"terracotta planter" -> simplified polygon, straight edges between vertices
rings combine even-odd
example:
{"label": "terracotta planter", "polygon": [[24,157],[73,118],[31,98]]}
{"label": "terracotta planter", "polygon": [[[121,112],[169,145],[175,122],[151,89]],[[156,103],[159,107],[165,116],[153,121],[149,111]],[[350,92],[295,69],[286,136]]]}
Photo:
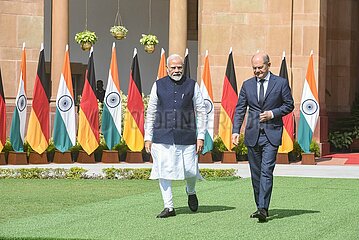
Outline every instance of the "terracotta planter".
{"label": "terracotta planter", "polygon": [[223,151],[222,159],[222,163],[229,163],[234,164],[232,163],[237,163],[236,154],[234,151],[225,151],[224,153]]}
{"label": "terracotta planter", "polygon": [[126,162],[129,163],[143,163],[142,152],[139,152],[127,151]]}
{"label": "terracotta planter", "polygon": [[276,164],[289,164],[289,162],[288,153],[277,153],[276,160]]}
{"label": "terracotta planter", "polygon": [[201,163],[213,163],[212,154],[211,152],[208,152],[204,154],[199,154],[199,157],[198,162]]}
{"label": "terracotta planter", "polygon": [[124,39],[126,36],[127,35],[123,32],[115,32],[117,33],[112,33],[112,35],[116,38],[114,39],[120,40]]}
{"label": "terracotta planter", "polygon": [[67,151],[63,153],[59,151],[56,150],[54,156],[53,162],[59,164],[69,164],[73,163],[72,156],[70,151]]}
{"label": "terracotta planter", "polygon": [[30,152],[29,159],[29,164],[48,164],[47,153],[46,151],[40,154],[36,152]]}
{"label": "terracotta planter", "polygon": [[28,165],[27,156],[26,152],[18,152],[10,151],[8,157],[8,164],[11,165]]}
{"label": "terracotta planter", "polygon": [[91,153],[89,156],[85,151],[81,150],[80,150],[78,154],[77,161],[77,163],[96,163],[95,160],[94,153]]}
{"label": "terracotta planter", "polygon": [[0,152],[0,165],[6,165],[5,153],[4,152]]}
{"label": "terracotta planter", "polygon": [[145,43],[144,48],[147,53],[153,53],[155,50],[155,45],[151,44],[146,44]]}
{"label": "terracotta planter", "polygon": [[119,163],[119,156],[118,151],[108,150],[103,150],[102,155],[102,163]]}
{"label": "terracotta planter", "polygon": [[314,165],[316,164],[315,160],[315,156],[314,153],[302,153],[302,160],[301,164],[304,165]]}
{"label": "terracotta planter", "polygon": [[85,51],[90,50],[92,46],[92,44],[88,42],[83,43],[81,45],[81,49]]}

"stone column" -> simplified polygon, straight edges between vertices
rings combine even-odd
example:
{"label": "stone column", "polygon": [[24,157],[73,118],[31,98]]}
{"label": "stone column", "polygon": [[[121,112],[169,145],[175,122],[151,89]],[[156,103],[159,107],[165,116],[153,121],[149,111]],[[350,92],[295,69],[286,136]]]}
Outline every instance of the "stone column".
{"label": "stone column", "polygon": [[68,33],[69,29],[68,25],[69,17],[69,13],[68,8],[69,4],[68,0],[52,0],[52,28],[51,51],[51,69],[52,91],[52,99],[55,99],[57,91],[59,81],[62,69],[63,62],[65,51],[65,47],[68,42]]}
{"label": "stone column", "polygon": [[169,55],[175,53],[180,54],[178,55],[184,56],[187,43],[187,0],[170,0],[170,6],[169,37]]}

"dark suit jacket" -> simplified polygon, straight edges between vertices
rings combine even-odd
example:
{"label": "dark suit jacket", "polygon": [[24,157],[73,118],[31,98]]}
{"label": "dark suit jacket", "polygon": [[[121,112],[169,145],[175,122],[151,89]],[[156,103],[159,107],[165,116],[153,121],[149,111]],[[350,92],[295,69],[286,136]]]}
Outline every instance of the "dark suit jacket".
{"label": "dark suit jacket", "polygon": [[[277,146],[281,145],[283,126],[282,117],[291,112],[294,108],[293,100],[288,82],[288,80],[272,74],[271,72],[268,84],[262,110],[258,102],[257,83],[256,77],[250,78],[243,83],[239,96],[235,111],[233,127],[232,133],[239,133],[248,107],[248,113],[245,132],[245,143],[247,146],[254,147],[257,142],[260,128],[263,128],[271,144]],[[268,111],[269,110],[273,111],[274,118],[268,121],[261,123],[259,121],[259,114],[264,111]]]}

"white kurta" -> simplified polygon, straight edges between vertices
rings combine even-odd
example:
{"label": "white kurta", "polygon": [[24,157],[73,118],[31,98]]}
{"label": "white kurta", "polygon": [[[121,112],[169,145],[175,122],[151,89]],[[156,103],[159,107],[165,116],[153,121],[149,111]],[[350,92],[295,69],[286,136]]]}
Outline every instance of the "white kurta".
{"label": "white kurta", "polygon": [[[202,178],[199,173],[198,160],[198,156],[196,153],[196,145],[175,145],[152,143],[151,153],[153,160],[153,165],[150,177],[150,179],[159,179],[159,178],[171,180],[181,180],[194,177],[201,179]],[[207,116],[204,101],[198,85],[196,82],[195,86],[193,100],[194,109],[196,117],[197,135],[197,139],[204,139],[207,121]],[[146,115],[145,130],[145,141],[152,141],[153,131],[158,98],[157,95],[157,86],[155,82],[152,88],[149,101]]]}

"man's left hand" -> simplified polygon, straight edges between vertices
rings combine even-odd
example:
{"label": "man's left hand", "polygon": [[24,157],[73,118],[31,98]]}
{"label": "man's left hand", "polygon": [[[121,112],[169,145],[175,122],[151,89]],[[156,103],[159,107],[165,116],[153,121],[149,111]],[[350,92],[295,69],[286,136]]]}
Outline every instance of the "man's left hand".
{"label": "man's left hand", "polygon": [[260,112],[259,118],[260,122],[264,122],[269,120],[272,119],[272,112],[270,111],[265,111],[261,113]]}
{"label": "man's left hand", "polygon": [[196,153],[198,154],[202,152],[204,144],[204,140],[200,139],[197,139],[196,149]]}

